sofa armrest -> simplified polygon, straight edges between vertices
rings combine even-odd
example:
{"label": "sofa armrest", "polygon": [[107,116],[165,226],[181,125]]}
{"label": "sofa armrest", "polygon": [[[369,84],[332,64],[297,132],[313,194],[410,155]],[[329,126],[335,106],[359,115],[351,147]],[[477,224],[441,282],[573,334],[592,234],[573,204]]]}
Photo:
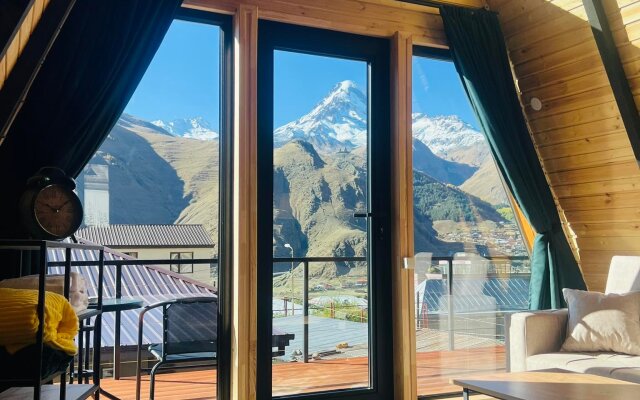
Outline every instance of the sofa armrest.
{"label": "sofa armrest", "polygon": [[568,316],[567,308],[558,310],[549,310],[509,314],[505,315],[505,325],[507,356],[507,371],[514,372],[527,370],[526,362],[528,356],[559,351],[564,341]]}

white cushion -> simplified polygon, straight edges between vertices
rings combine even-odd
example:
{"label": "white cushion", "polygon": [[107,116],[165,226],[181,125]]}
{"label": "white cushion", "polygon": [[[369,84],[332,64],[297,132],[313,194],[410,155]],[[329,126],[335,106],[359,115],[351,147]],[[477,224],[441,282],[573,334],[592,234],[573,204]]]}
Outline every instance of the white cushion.
{"label": "white cushion", "polygon": [[611,261],[607,281],[605,294],[615,293],[619,294],[640,291],[640,256],[614,256]]}
{"label": "white cushion", "polygon": [[640,292],[624,294],[606,294],[595,292],[590,292],[564,288],[563,294],[568,307],[569,316],[565,341],[562,347],[562,351],[579,352],[589,352],[608,351],[627,354],[640,355]]}
{"label": "white cushion", "polygon": [[640,356],[632,356],[624,354],[608,353],[579,353],[561,352],[559,353],[550,353],[534,355],[527,358],[527,370],[539,370],[556,368],[581,373],[586,373],[618,379],[631,382],[640,383]]}

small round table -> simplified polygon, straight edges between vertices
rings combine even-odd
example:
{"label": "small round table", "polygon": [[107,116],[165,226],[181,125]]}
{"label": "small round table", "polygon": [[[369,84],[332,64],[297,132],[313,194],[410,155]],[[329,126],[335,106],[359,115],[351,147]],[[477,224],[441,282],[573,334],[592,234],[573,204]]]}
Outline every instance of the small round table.
{"label": "small round table", "polygon": [[114,351],[113,360],[114,370],[113,368],[114,379],[118,380],[120,377],[120,341],[121,319],[121,311],[132,310],[142,308],[144,303],[142,299],[136,298],[112,298],[108,299],[104,299],[102,305],[102,313],[115,312],[114,333]]}
{"label": "small round table", "polygon": [[[113,375],[113,379],[116,380],[120,379],[120,341],[121,319],[121,311],[138,309],[143,307],[144,303],[142,299],[136,298],[111,298],[107,299],[104,299],[102,305],[102,313],[115,312],[114,331]],[[116,400],[120,400],[117,397],[106,391],[101,389],[101,392],[105,397]]]}

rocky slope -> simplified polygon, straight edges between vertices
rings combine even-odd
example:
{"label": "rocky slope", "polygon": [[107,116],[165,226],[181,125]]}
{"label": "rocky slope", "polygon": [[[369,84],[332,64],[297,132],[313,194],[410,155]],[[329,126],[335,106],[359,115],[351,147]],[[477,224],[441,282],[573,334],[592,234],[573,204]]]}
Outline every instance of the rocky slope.
{"label": "rocky slope", "polygon": [[294,139],[302,139],[312,144],[317,151],[324,152],[332,152],[344,149],[352,149],[366,144],[367,138],[367,103],[365,94],[351,81],[344,81],[337,84],[327,96],[323,99],[307,114],[298,119],[274,130],[274,146],[280,147]]}
{"label": "rocky slope", "polygon": [[[150,123],[125,114],[118,122],[98,151],[90,163],[109,164],[110,196],[110,224],[143,224],[192,223],[203,224],[213,237],[217,238],[218,200],[218,140],[206,141],[177,137]],[[83,173],[77,179],[80,193],[82,193]]]}
{"label": "rocky slope", "polygon": [[509,204],[506,192],[500,178],[498,170],[492,158],[488,156],[477,171],[460,185],[460,189],[481,199],[491,204],[498,205],[504,205]]}
{"label": "rocky slope", "polygon": [[174,136],[202,140],[213,140],[218,138],[220,135],[211,128],[211,124],[202,117],[194,117],[190,118],[175,119],[171,121],[155,120],[150,123],[166,131]]}
{"label": "rocky slope", "polygon": [[[294,250],[294,256],[364,256],[367,248],[366,221],[352,216],[365,210],[367,188],[366,145],[366,97],[351,81],[340,83],[306,115],[274,131],[274,213],[273,254],[277,257],[290,257],[289,244]],[[217,238],[219,184],[218,136],[202,118],[149,122],[124,114],[92,161],[110,165],[111,223],[201,223]],[[414,138],[413,142],[416,250],[446,254],[467,250],[467,244],[441,241],[434,227],[434,222],[448,221],[452,223],[469,222],[479,225],[485,222],[505,223],[493,205],[506,203],[506,198],[483,135],[454,116],[436,118],[416,113],[413,117]],[[332,278],[351,273],[361,267],[355,263],[325,263],[312,266],[312,275]],[[291,266],[287,263],[274,269],[285,271]]]}

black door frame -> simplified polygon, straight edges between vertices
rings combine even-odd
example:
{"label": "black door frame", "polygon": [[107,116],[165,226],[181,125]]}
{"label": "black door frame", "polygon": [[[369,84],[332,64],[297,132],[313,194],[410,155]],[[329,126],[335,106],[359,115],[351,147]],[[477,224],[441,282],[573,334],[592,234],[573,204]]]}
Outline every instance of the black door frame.
{"label": "black door frame", "polygon": [[218,26],[220,30],[220,49],[219,114],[220,118],[219,137],[219,199],[218,240],[218,328],[216,380],[217,400],[231,400],[231,334],[233,303],[232,289],[233,279],[232,245],[233,199],[233,116],[234,92],[233,87],[234,81],[233,64],[234,60],[233,47],[233,19],[231,15],[226,15],[205,11],[180,7],[174,19]]}
{"label": "black door frame", "polygon": [[257,330],[257,354],[256,391],[258,400],[272,399],[272,289],[273,255],[272,245],[273,227],[273,87],[274,51],[279,50],[365,61],[368,63],[369,107],[368,117],[369,135],[368,175],[369,231],[370,250],[368,256],[369,276],[370,334],[370,378],[371,388],[353,389],[277,397],[289,399],[344,399],[385,400],[393,398],[393,346],[391,266],[390,244],[391,192],[390,178],[391,164],[390,43],[388,39],[376,38],[268,21],[260,20],[258,30],[258,125],[257,152],[258,178],[257,237],[262,238],[257,245]]}

